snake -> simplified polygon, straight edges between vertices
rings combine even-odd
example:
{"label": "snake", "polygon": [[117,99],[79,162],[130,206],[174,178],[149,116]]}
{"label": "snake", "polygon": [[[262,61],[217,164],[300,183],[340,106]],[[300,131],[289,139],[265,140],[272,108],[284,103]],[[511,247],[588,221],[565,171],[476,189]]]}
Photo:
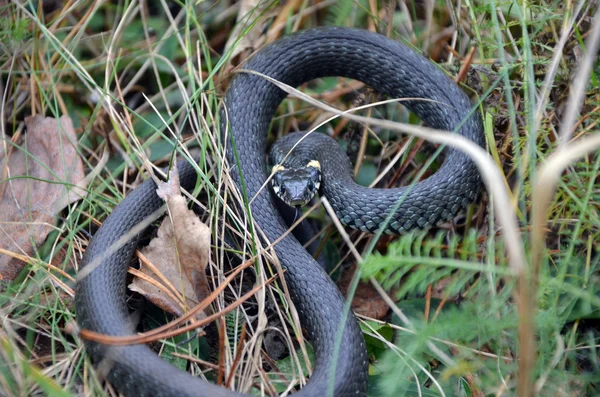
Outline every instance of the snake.
{"label": "snake", "polygon": [[[342,27],[323,27],[304,30],[287,35],[257,51],[233,77],[225,94],[220,115],[220,138],[230,176],[236,188],[250,199],[249,209],[253,220],[268,241],[280,240],[274,246],[275,253],[285,271],[285,280],[302,326],[314,350],[314,367],[309,379],[294,395],[299,396],[367,396],[369,358],[364,339],[356,317],[346,309],[346,301],[329,276],[288,230],[277,210],[274,195],[263,186],[269,176],[267,162],[268,134],[271,122],[286,92],[261,74],[293,87],[297,87],[316,78],[338,76],[358,80],[380,93],[392,98],[405,98],[403,104],[429,126],[461,135],[483,147],[484,136],[481,118],[466,94],[441,68],[408,46],[382,35],[365,30]],[[348,172],[336,172],[348,167],[349,162],[329,153],[327,146],[312,142],[307,147],[318,148],[323,175],[321,188],[341,221],[351,227],[372,232],[385,222],[386,233],[400,233],[417,228],[428,228],[453,218],[476,198],[481,188],[481,177],[475,165],[465,153],[449,148],[445,149],[444,160],[437,171],[407,188],[371,189],[355,184]],[[126,283],[127,269],[137,247],[140,233],[123,241],[129,232],[165,204],[156,194],[157,183],[150,177],[129,193],[110,213],[91,239],[82,259],[79,272],[86,272],[76,283],[75,306],[76,320],[80,328],[112,336],[126,336],[136,333],[127,306]],[[94,364],[103,368],[107,380],[124,396],[206,396],[227,397],[243,395],[194,376],[161,359],[154,351],[144,344],[120,346],[84,340],[87,352]],[[182,188],[192,190],[196,184],[197,174],[191,163],[178,162],[179,177]],[[401,203],[393,214],[389,213],[400,198]],[[312,134],[320,140],[324,134]]]}

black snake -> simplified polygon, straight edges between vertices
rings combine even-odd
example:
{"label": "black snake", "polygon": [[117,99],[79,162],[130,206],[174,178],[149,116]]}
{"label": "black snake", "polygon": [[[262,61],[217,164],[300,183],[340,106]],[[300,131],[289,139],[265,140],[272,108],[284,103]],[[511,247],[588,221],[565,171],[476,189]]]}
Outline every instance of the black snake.
{"label": "black snake", "polygon": [[[294,87],[313,79],[326,76],[343,76],[362,81],[379,92],[393,98],[412,98],[404,103],[431,127],[456,132],[483,146],[484,138],[481,121],[477,111],[470,115],[472,106],[468,98],[444,72],[422,56],[393,40],[367,31],[347,28],[318,28],[289,35],[257,52],[243,68],[262,73]],[[286,270],[286,281],[303,327],[307,330],[315,352],[314,370],[307,385],[294,395],[321,397],[332,391],[335,396],[366,396],[368,359],[363,337],[355,317],[350,314],[342,324],[345,300],[328,276],[292,235],[275,245],[277,256]],[[280,238],[287,228],[277,211],[269,192],[261,188],[267,177],[266,157],[267,131],[278,106],[287,94],[256,74],[238,73],[227,91],[221,118],[230,122],[221,126],[234,181],[241,190],[243,180],[247,197],[256,197],[251,205],[252,217],[271,242]],[[108,346],[86,342],[87,349],[94,362],[108,360],[108,379],[122,393],[129,396],[232,396],[239,394],[211,384],[178,369],[160,358],[146,345]],[[475,166],[465,154],[450,149],[440,169],[430,177],[412,186],[390,223],[387,232],[400,232],[417,227],[424,228],[452,218],[477,196],[480,189],[480,178]],[[76,294],[76,312],[79,325],[83,328],[110,335],[131,335],[134,331],[129,319],[126,301],[126,270],[138,242],[134,239],[122,248],[102,260],[101,264],[78,282]],[[375,190],[354,185],[349,176],[325,181],[322,188],[343,222],[362,230],[375,230],[391,206],[400,199],[405,189]],[[156,185],[150,178],[127,196],[105,221],[88,246],[82,264],[82,268],[101,256],[134,226],[159,208],[163,203],[155,193]],[[192,189],[196,180],[196,173],[188,163],[179,166],[182,188]],[[336,339],[340,325],[345,326],[340,339]],[[338,356],[333,359],[336,342],[339,347]],[[330,156],[329,162],[336,162],[338,158]]]}

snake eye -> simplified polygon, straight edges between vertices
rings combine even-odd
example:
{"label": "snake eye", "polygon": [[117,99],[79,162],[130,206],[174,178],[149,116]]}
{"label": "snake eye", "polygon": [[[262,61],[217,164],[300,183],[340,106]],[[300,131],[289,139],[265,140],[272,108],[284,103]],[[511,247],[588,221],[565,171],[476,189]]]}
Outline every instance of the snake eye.
{"label": "snake eye", "polygon": [[273,191],[279,196],[283,196],[281,195],[285,194],[286,188],[285,190],[285,185],[281,184],[281,181],[276,181],[274,178],[272,183]]}
{"label": "snake eye", "polygon": [[311,191],[313,191],[315,186],[314,185],[313,181],[308,181],[307,184],[307,188]]}
{"label": "snake eye", "polygon": [[283,170],[279,169],[278,170],[274,170],[274,174],[272,179],[271,182],[273,190],[276,194],[280,197],[285,194],[286,188],[285,190],[285,186],[283,183],[283,177],[281,170],[282,171]]}

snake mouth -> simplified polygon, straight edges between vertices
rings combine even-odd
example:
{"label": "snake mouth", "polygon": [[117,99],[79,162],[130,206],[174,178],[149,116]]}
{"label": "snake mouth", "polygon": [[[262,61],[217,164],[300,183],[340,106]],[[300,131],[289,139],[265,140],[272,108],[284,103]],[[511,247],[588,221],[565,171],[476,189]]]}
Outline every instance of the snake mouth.
{"label": "snake mouth", "polygon": [[288,204],[289,206],[297,208],[300,208],[307,205],[310,201],[310,199],[306,200],[301,199],[297,200],[291,200]]}

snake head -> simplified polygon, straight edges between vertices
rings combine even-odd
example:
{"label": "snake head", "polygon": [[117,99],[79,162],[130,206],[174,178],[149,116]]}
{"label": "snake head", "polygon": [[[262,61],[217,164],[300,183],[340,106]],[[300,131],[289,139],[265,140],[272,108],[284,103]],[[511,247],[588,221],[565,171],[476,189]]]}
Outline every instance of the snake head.
{"label": "snake head", "polygon": [[286,204],[293,207],[300,207],[308,204],[319,190],[321,181],[321,173],[320,162],[313,160],[303,167],[287,168],[281,165],[277,165],[273,167],[272,187],[276,195]]}

